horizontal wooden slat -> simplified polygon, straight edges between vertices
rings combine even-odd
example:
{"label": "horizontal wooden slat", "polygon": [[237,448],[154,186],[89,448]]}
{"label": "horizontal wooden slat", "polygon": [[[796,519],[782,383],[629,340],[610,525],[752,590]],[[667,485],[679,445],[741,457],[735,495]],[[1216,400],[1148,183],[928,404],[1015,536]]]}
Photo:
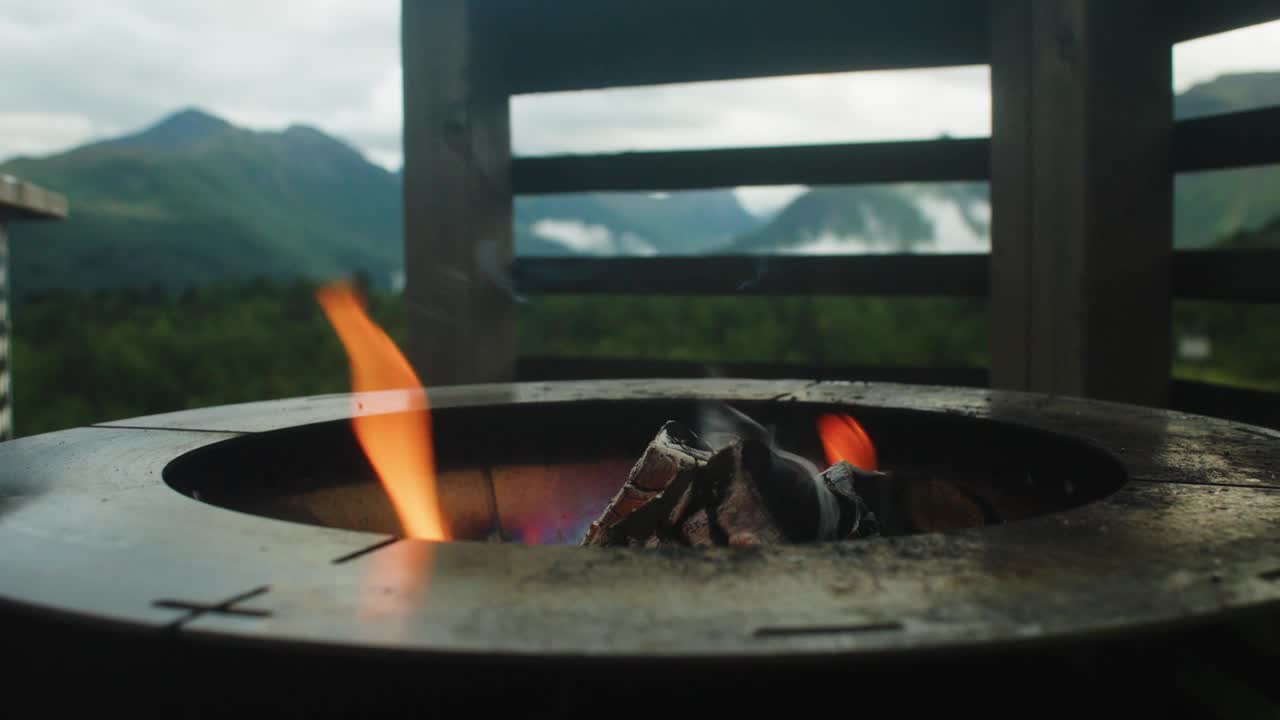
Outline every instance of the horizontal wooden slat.
{"label": "horizontal wooden slat", "polygon": [[[736,256],[592,258],[520,257],[514,263],[516,289],[528,294],[667,294],[671,295],[808,294],[856,295],[927,295],[984,297],[988,294],[989,256],[982,254],[922,255],[885,255],[817,256]],[[1244,251],[1178,251],[1173,254],[1172,281],[1173,298],[1183,299],[1280,303],[1280,251]]]}
{"label": "horizontal wooden slat", "polygon": [[1280,4],[1272,0],[1175,0],[1169,3],[1175,43],[1208,35],[1215,34],[1269,21],[1280,19]]}
{"label": "horizontal wooden slat", "polygon": [[581,379],[654,378],[700,378],[709,376],[713,369],[717,375],[740,378],[779,379],[853,380],[938,385],[985,386],[989,383],[987,369],[972,367],[919,367],[863,366],[783,363],[737,362],[709,358],[704,361],[690,361],[635,358],[602,358],[546,356],[525,356],[517,359],[517,380],[522,381],[547,381]]}
{"label": "horizontal wooden slat", "polygon": [[512,176],[515,193],[528,194],[604,191],[671,190],[762,185],[802,184],[806,185],[983,180],[989,175],[989,139],[969,139],[702,150],[518,158],[513,161]]}
{"label": "horizontal wooden slat", "polygon": [[934,295],[986,297],[987,291],[987,255],[964,255],[755,256],[659,257],[633,258],[516,258],[515,283],[518,291],[533,294],[655,294],[684,295],[793,294],[874,295]]}
{"label": "horizontal wooden slat", "polygon": [[60,194],[8,175],[0,175],[0,222],[7,219],[28,220],[64,219],[68,213],[67,199]]}
{"label": "horizontal wooden slat", "polygon": [[1280,393],[1232,387],[1222,385],[1181,380],[1173,380],[1171,387],[1170,408],[1180,411],[1217,417],[1273,428],[1280,429]]}
{"label": "horizontal wooden slat", "polygon": [[1280,163],[1280,107],[1269,107],[1255,110],[1202,117],[1175,123],[1173,135],[1173,162],[1175,171],[1182,172]]}
{"label": "horizontal wooden slat", "polygon": [[1280,251],[1258,250],[1235,251],[1183,251],[1174,253],[1172,283],[1174,297],[1181,299],[1258,302],[1280,302]]}
{"label": "horizontal wooden slat", "polygon": [[649,0],[644,1],[556,0],[517,2],[510,0],[472,0],[486,32],[483,45],[501,55],[510,92],[517,94],[609,87],[873,69],[976,64],[986,63],[989,50],[985,0],[800,0],[786,3],[775,0]]}
{"label": "horizontal wooden slat", "polygon": [[[670,190],[761,185],[805,184],[809,185],[907,182],[978,181],[989,177],[990,143],[988,138],[965,139],[631,153],[517,158],[512,164],[513,184],[518,194],[565,193],[569,192]],[[1181,121],[1174,126],[1174,169],[1180,172],[1280,163],[1280,106]]]}
{"label": "horizontal wooden slat", "polygon": [[[499,54],[511,94],[575,90],[607,87],[875,69],[986,64],[990,53],[988,5],[984,0],[804,0],[783,3],[775,0],[736,0],[731,10],[718,0],[655,0],[601,3],[597,0],[540,0],[536,2],[474,0],[486,47]],[[1173,43],[1280,18],[1280,4],[1272,0],[1171,0],[1168,4]]]}

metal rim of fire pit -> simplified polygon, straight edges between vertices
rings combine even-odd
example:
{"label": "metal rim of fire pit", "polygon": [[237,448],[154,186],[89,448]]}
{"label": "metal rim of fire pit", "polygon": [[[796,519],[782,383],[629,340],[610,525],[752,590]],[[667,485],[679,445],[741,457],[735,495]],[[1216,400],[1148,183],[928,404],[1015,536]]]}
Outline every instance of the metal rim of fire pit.
{"label": "metal rim of fire pit", "polygon": [[1105,499],[1065,512],[996,527],[834,544],[668,552],[476,543],[430,543],[274,520],[213,507],[174,492],[160,477],[165,464],[184,453],[240,435],[348,418],[352,397],[345,394],[192,410],[34,436],[0,445],[0,600],[77,619],[196,639],[392,650],[447,656],[492,655],[580,658],[852,657],[1040,641],[1209,619],[1280,602],[1280,432],[1182,413],[1085,400],[983,390],[867,383],[715,379],[537,383],[436,388],[430,392],[434,408],[663,399],[793,402],[959,414],[1073,435],[1120,458],[1130,481]]}

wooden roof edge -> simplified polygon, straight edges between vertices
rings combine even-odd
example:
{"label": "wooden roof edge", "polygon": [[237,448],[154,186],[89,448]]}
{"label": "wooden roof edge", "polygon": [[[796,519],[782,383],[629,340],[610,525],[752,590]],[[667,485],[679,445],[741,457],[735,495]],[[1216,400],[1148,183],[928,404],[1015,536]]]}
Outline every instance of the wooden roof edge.
{"label": "wooden roof edge", "polygon": [[19,179],[11,175],[0,175],[0,220],[60,220],[68,217],[69,205],[66,196]]}

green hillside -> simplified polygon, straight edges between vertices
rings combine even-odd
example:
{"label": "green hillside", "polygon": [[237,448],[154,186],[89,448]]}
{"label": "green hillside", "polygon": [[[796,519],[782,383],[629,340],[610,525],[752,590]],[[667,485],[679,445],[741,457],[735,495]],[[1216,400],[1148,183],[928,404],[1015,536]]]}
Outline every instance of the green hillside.
{"label": "green hillside", "polygon": [[[66,222],[23,225],[13,250],[12,275],[16,295],[47,290],[158,286],[176,290],[210,283],[260,277],[320,279],[360,271],[382,286],[402,267],[401,177],[368,162],[357,150],[311,127],[295,126],[275,133],[245,130],[199,110],[183,110],[138,133],[91,144],[49,157],[12,159],[0,165],[0,173],[12,174],[68,195],[73,211]],[[534,230],[544,220],[575,223],[611,237],[596,254],[616,254],[630,250],[667,253],[703,252],[758,224],[728,189],[661,196],[644,193],[603,193],[518,198],[515,210],[516,251],[523,255],[559,255],[585,253]]]}
{"label": "green hillside", "polygon": [[1212,80],[1194,85],[1175,97],[1175,118],[1188,119],[1208,115],[1247,110],[1280,104],[1280,72],[1250,72],[1222,75]]}
{"label": "green hillside", "polygon": [[0,165],[0,171],[58,190],[70,197],[72,212],[66,222],[23,225],[12,249],[12,277],[16,294],[47,289],[158,286],[176,289],[218,280],[263,276],[320,278],[360,271],[383,283],[401,263],[401,228],[398,180],[390,173],[369,163],[352,148],[310,127],[294,126],[278,133],[243,130],[194,109],[174,114],[138,134],[85,146],[50,158],[18,158]]}
{"label": "green hillside", "polygon": [[1258,229],[1280,215],[1280,167],[1272,165],[1229,170],[1211,171],[1179,175],[1175,180],[1174,233],[1174,247],[1186,249],[1204,248],[1213,245],[1219,238]]}
{"label": "green hillside", "polygon": [[[1262,166],[1242,169],[1190,173],[1178,176],[1175,181],[1174,247],[1191,249],[1211,246],[1220,238],[1260,228],[1280,215],[1280,166]],[[1175,115],[1181,119],[1280,105],[1280,72],[1256,72],[1225,75],[1192,87],[1175,98]]]}

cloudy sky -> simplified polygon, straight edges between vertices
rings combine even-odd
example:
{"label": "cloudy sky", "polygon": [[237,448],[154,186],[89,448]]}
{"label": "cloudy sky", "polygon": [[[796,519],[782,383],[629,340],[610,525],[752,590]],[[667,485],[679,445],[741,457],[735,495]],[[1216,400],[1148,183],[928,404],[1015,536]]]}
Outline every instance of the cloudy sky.
{"label": "cloudy sky", "polygon": [[[137,129],[180,107],[198,106],[248,128],[277,129],[293,123],[310,123],[353,144],[374,161],[389,167],[399,166],[401,116],[398,35],[399,0],[220,0],[216,2],[176,2],[172,0],[118,0],[88,3],[76,0],[0,3],[0,66],[6,76],[0,86],[0,158],[51,153],[88,141]],[[518,154],[848,141],[984,135],[989,132],[987,68],[972,67],[935,70],[844,74],[516,97],[512,104],[514,144]],[[1175,49],[1175,89],[1180,90],[1224,72],[1280,68],[1280,21],[1182,44]],[[744,200],[762,208],[791,193],[785,188],[744,193]]]}

